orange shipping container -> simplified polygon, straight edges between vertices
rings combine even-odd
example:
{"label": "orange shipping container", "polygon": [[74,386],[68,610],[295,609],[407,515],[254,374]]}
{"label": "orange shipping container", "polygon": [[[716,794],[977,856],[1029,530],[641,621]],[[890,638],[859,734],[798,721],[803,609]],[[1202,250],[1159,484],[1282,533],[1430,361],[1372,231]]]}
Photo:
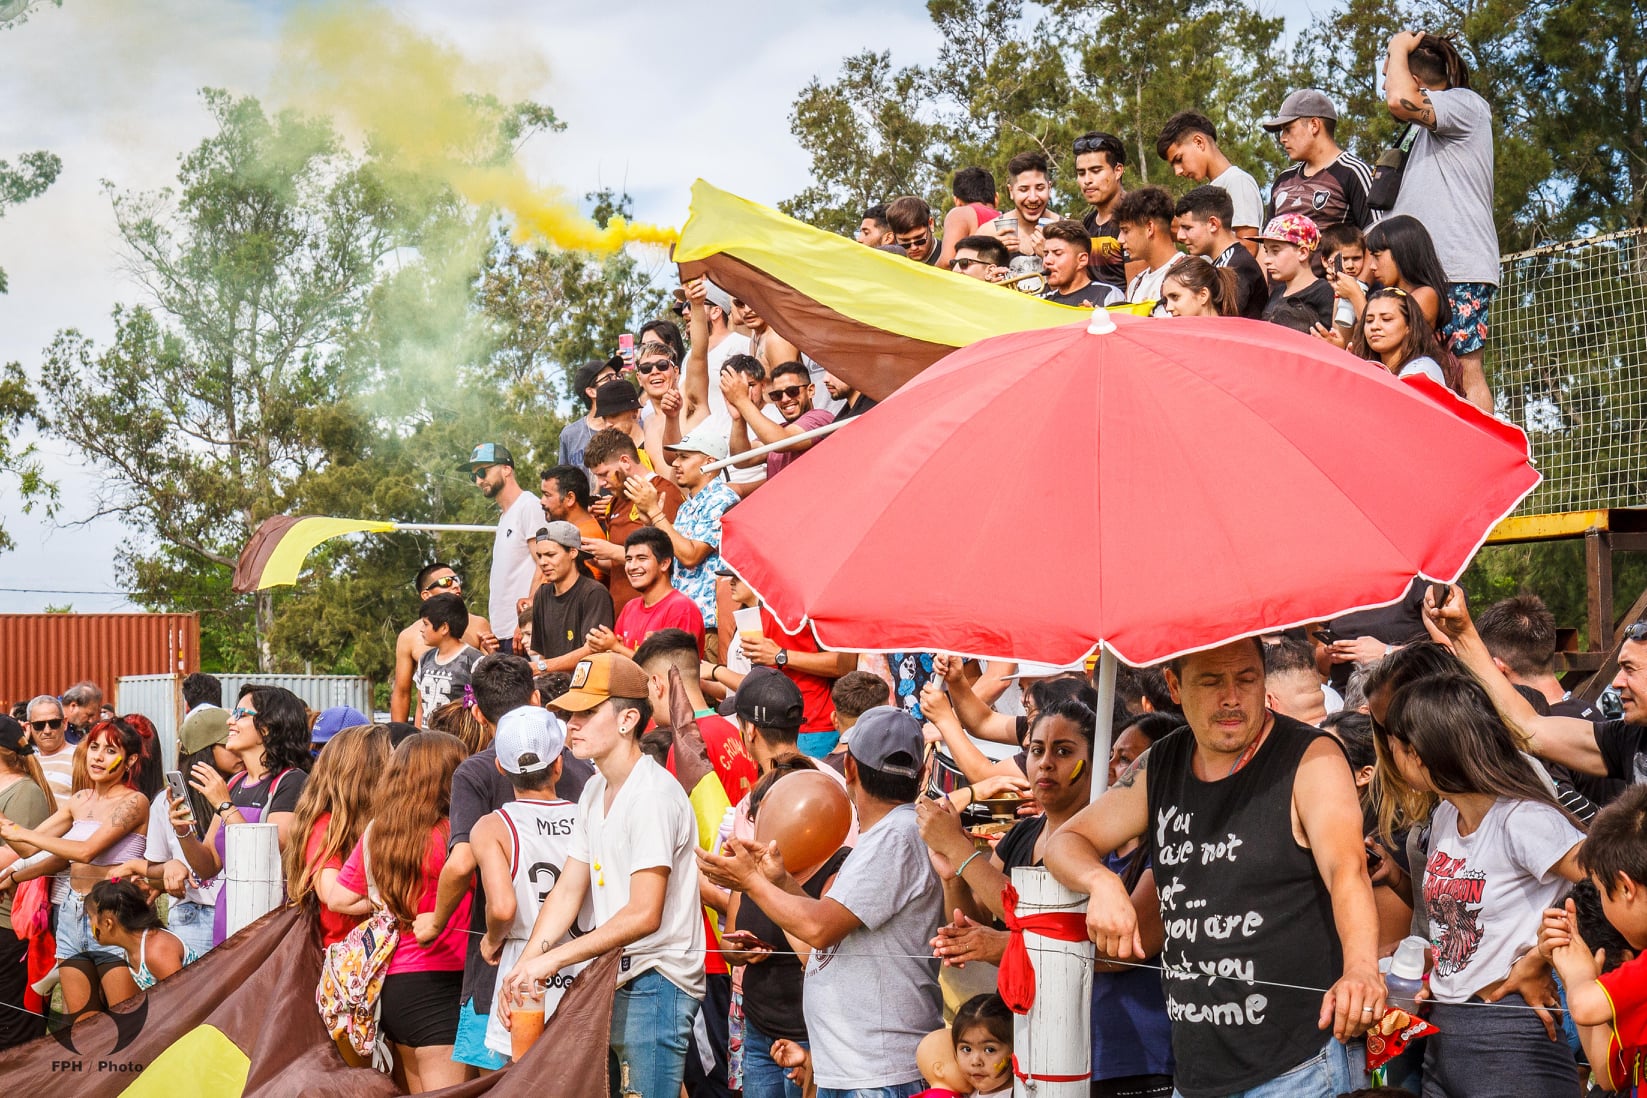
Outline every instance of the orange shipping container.
{"label": "orange shipping container", "polygon": [[9,704],[41,694],[58,694],[80,679],[96,682],[111,703],[119,677],[150,674],[187,674],[199,669],[199,623],[197,614],[121,613],[0,614],[0,699]]}

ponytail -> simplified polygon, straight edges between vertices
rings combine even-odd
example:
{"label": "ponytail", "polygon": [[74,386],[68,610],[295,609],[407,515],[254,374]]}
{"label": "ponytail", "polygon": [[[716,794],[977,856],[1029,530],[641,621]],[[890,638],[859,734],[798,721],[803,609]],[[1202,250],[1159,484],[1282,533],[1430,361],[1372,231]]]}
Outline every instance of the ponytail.
{"label": "ponytail", "polygon": [[1182,260],[1171,267],[1165,278],[1178,282],[1194,294],[1204,290],[1209,293],[1209,302],[1219,316],[1240,316],[1240,280],[1233,268],[1215,266],[1203,257],[1194,256]]}

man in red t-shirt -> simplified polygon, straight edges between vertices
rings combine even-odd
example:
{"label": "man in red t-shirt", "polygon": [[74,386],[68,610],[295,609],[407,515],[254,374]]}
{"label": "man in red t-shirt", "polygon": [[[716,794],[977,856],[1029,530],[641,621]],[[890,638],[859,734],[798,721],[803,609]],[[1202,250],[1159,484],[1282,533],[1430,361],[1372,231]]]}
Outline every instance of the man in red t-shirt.
{"label": "man in red t-shirt", "polygon": [[648,636],[665,629],[682,629],[694,637],[700,658],[703,652],[705,629],[702,613],[691,599],[672,586],[671,575],[675,559],[671,540],[667,534],[652,527],[642,527],[629,534],[624,545],[624,575],[640,596],[626,603],[619,612],[613,630],[599,625],[587,635],[586,642],[594,652],[614,652],[631,658]]}

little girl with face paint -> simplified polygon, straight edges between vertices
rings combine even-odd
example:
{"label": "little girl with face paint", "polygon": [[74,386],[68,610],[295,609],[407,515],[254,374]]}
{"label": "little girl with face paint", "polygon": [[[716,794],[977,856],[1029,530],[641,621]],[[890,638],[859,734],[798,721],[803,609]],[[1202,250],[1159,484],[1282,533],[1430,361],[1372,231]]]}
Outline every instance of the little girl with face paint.
{"label": "little girl with face paint", "polygon": [[951,1029],[955,1047],[957,1064],[965,1076],[973,1098],[1010,1098],[1013,1088],[1012,1061],[1013,1037],[1013,1016],[998,994],[982,994],[969,999],[957,1011]]}

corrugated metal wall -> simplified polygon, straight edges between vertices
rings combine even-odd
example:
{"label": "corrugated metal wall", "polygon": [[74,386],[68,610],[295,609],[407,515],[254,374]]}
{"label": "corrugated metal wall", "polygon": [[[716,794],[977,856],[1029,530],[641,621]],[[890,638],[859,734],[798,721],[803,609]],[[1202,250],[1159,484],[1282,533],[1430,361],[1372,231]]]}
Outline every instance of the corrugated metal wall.
{"label": "corrugated metal wall", "polygon": [[[358,676],[287,675],[239,674],[219,674],[225,707],[232,708],[247,685],[263,685],[283,687],[293,692],[311,708],[318,711],[337,706],[351,706],[370,718],[373,714],[371,680]],[[177,731],[182,719],[181,675],[144,675],[123,677],[119,680],[116,707],[118,713],[140,713],[153,721],[161,740],[168,769],[175,768]]]}
{"label": "corrugated metal wall", "polygon": [[197,615],[128,613],[90,614],[0,614],[0,699],[10,703],[41,694],[58,694],[78,680],[98,682],[108,698],[121,677],[137,675],[186,674],[199,668],[199,627]]}

